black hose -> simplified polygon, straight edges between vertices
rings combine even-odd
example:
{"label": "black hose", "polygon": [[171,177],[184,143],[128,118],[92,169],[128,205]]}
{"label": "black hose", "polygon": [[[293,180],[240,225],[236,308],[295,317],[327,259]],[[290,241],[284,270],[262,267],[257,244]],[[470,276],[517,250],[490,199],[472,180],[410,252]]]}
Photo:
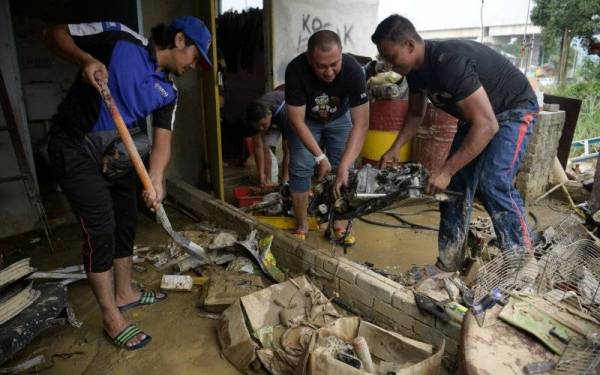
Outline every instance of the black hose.
{"label": "black hose", "polygon": [[438,229],[436,228],[410,222],[393,213],[387,212],[382,212],[385,214],[394,218],[402,224],[392,224],[364,218],[365,217],[359,217],[359,221],[360,220],[368,224],[374,225],[391,228],[410,229],[416,229],[434,231],[438,231]]}
{"label": "black hose", "polygon": [[402,224],[393,224],[367,219],[363,217],[360,217],[359,220],[368,224],[374,225],[391,228],[400,228],[409,229],[410,227],[406,225]]}
{"label": "black hose", "polygon": [[385,214],[394,218],[400,222],[405,224],[415,229],[421,229],[423,230],[436,231],[436,232],[440,229],[432,227],[424,225],[418,224],[413,223],[402,218],[401,216],[394,213],[388,212],[384,212]]}
{"label": "black hose", "polygon": [[384,213],[391,213],[400,216],[413,216],[422,214],[428,212],[439,212],[439,209],[435,208],[428,208],[430,209],[426,209],[414,212],[399,212],[391,210],[381,211]]}

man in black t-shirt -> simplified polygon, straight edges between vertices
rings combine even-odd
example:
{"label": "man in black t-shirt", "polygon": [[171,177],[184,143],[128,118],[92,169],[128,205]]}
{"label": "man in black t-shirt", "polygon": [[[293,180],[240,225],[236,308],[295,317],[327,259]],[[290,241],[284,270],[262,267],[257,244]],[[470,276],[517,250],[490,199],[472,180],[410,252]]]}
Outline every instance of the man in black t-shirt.
{"label": "man in black t-shirt", "polygon": [[531,249],[524,207],[519,192],[512,186],[539,111],[536,97],[526,77],[503,56],[484,45],[467,40],[423,41],[409,20],[399,15],[391,15],[378,25],[372,38],[382,58],[394,66],[394,70],[406,76],[410,88],[409,108],[403,127],[392,146],[381,158],[382,167],[394,160],[397,150],[414,136],[423,119],[426,96],[435,105],[459,119],[458,131],[453,142],[449,158],[439,170],[430,171],[427,189],[430,194],[448,189],[464,194],[462,198],[440,204],[441,220],[440,225],[438,266],[446,270],[462,269],[465,241],[469,224],[473,201],[476,191],[491,218],[502,251]]}
{"label": "man in black t-shirt", "polygon": [[[322,179],[329,174],[332,168],[336,168],[336,179],[333,187],[338,194],[341,186],[347,184],[349,169],[360,152],[368,126],[368,98],[366,92],[366,81],[361,67],[352,56],[342,53],[341,41],[337,34],[328,30],[322,30],[315,33],[309,38],[307,51],[294,58],[286,68],[285,79],[285,97],[290,128],[288,135],[288,142],[290,153],[290,185],[297,224],[297,229],[294,234],[297,238],[304,239],[307,233],[307,211],[309,191],[315,165],[318,165],[318,178]],[[345,228],[338,223],[334,228],[328,228],[325,235],[333,235],[337,238],[345,238],[345,245],[352,245],[355,239],[349,234],[345,236]],[[325,154],[320,146],[321,142],[325,147]]]}
{"label": "man in black t-shirt", "polygon": [[246,109],[246,124],[248,128],[248,136],[253,136],[254,156],[260,185],[267,185],[271,183],[278,183],[277,180],[271,182],[271,177],[272,159],[271,154],[276,148],[280,140],[282,141],[283,156],[282,167],[283,171],[282,176],[282,180],[284,184],[288,182],[289,178],[288,169],[288,161],[289,157],[288,153],[287,140],[284,130],[288,125],[287,112],[284,99],[285,95],[283,91],[279,90],[275,90],[265,94],[260,98],[249,104]]}

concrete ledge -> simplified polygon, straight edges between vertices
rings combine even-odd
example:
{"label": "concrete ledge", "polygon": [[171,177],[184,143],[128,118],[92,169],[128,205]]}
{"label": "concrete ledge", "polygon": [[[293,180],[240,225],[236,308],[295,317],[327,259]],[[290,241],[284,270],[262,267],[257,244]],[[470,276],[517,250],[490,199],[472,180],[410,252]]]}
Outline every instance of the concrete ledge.
{"label": "concrete ledge", "polygon": [[254,229],[259,230],[259,235],[274,234],[272,250],[280,267],[292,275],[307,273],[328,297],[336,297],[339,302],[364,318],[370,320],[383,327],[394,330],[404,335],[437,344],[441,342],[441,336],[446,340],[444,362],[448,369],[455,368],[457,362],[458,344],[460,340],[460,325],[451,322],[447,324],[437,321],[430,315],[422,314],[415,305],[413,293],[410,289],[376,273],[364,266],[342,257],[338,258],[330,256],[327,250],[317,248],[307,243],[296,239],[286,233],[259,223],[251,216],[228,204],[220,201],[184,182],[176,179],[168,179],[166,189],[174,200],[201,218],[216,222],[221,227],[238,231],[243,235]]}

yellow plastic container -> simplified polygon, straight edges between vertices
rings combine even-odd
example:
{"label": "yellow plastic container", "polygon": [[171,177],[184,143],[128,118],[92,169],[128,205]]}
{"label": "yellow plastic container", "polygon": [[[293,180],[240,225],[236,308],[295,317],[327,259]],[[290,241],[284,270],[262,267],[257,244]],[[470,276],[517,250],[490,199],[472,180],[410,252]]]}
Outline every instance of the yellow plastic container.
{"label": "yellow plastic container", "polygon": [[[398,133],[397,131],[368,130],[361,154],[362,159],[368,159],[371,161],[378,161],[381,157],[389,148],[393,143]],[[403,162],[409,161],[411,156],[411,142],[407,142],[398,152],[399,160]]]}

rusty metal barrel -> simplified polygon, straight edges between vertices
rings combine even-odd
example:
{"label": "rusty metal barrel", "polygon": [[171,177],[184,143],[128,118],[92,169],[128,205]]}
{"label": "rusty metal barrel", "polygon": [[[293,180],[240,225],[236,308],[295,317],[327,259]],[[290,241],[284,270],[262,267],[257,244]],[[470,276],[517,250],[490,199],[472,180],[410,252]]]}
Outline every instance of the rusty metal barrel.
{"label": "rusty metal barrel", "polygon": [[413,139],[412,150],[412,160],[421,163],[430,171],[434,171],[442,167],[445,163],[448,157],[454,137],[456,133],[458,120],[454,117],[428,103],[424,119]]}

